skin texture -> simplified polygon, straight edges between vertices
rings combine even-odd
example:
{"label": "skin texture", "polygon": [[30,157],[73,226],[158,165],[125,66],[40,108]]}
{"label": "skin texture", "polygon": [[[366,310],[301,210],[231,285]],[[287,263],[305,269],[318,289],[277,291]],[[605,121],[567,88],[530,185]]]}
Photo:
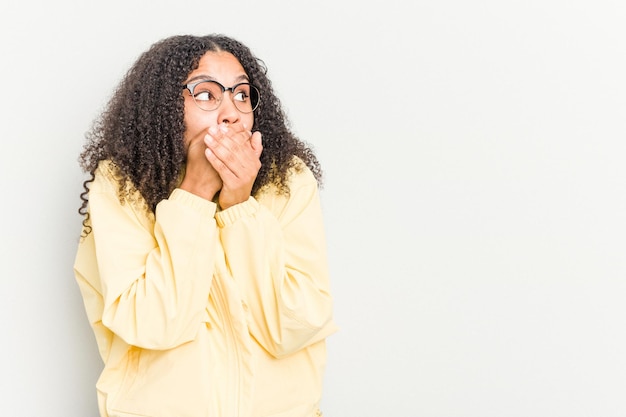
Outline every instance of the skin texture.
{"label": "skin texture", "polygon": [[[185,175],[180,188],[212,201],[219,190],[218,202],[221,208],[225,209],[233,205],[247,200],[251,193],[254,182],[261,165],[259,158],[262,151],[261,132],[251,132],[248,128],[252,126],[254,121],[254,113],[241,113],[233,103],[230,91],[225,92],[220,105],[216,110],[204,111],[196,105],[189,91],[185,90],[184,118],[186,127],[184,141],[187,148],[187,159]],[[242,66],[232,54],[225,52],[207,52],[200,60],[197,68],[189,74],[189,79],[211,79],[228,86],[249,80]]]}
{"label": "skin texture", "polygon": [[[144,205],[146,211],[154,213],[157,204],[168,197],[175,188],[182,185],[205,198],[216,198],[223,209],[242,200],[244,194],[254,195],[270,183],[281,194],[289,195],[289,171],[300,167],[295,158],[299,158],[312,172],[321,187],[322,171],[319,162],[311,147],[293,133],[277,96],[267,75],[267,67],[245,45],[227,36],[214,34],[205,36],[182,35],[169,37],[155,43],[139,57],[123,78],[103,111],[86,135],[87,140],[78,161],[88,177],[84,182],[79,213],[83,215],[84,233],[90,233],[88,211],[88,191],[99,163],[108,159],[120,180],[118,193],[121,202],[128,201]],[[250,82],[259,89],[261,97],[259,106],[250,117],[249,124],[239,115],[239,121],[217,121],[226,116],[231,104],[230,93],[226,91],[222,104],[213,112],[196,113],[193,118],[189,92],[182,87],[200,67],[202,59],[209,52],[228,52],[237,60]],[[202,144],[197,140],[208,134],[211,127],[219,129],[204,142],[205,150],[204,157],[214,169],[222,183],[211,180],[211,170],[202,164],[201,152]],[[198,136],[194,136],[192,124],[196,117],[205,118],[216,117],[199,126]],[[224,86],[232,86],[235,80],[228,79],[229,74],[214,74]],[[202,179],[213,187],[197,181],[202,168],[209,177]],[[256,168],[258,171],[249,191],[252,174]],[[262,135],[262,149],[256,145]],[[226,132],[220,132],[223,127],[229,128]],[[261,168],[255,167],[257,158]],[[251,156],[261,152],[256,159]]]}

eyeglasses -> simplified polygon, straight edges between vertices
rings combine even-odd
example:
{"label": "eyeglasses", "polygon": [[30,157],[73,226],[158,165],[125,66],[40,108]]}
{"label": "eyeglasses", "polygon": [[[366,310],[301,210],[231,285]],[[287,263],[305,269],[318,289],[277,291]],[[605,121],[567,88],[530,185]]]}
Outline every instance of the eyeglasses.
{"label": "eyeglasses", "polygon": [[257,87],[249,83],[240,83],[230,87],[226,87],[216,81],[210,80],[202,80],[187,84],[182,87],[188,90],[199,108],[206,111],[211,111],[217,109],[222,102],[225,91],[231,91],[231,99],[238,110],[243,113],[249,113],[254,111],[258,106],[260,102],[260,93]]}

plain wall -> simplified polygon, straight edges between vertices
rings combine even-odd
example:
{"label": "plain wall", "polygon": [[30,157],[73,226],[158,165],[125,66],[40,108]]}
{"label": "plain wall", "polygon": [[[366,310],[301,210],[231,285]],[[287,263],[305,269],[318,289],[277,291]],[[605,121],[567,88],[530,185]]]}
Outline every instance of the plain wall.
{"label": "plain wall", "polygon": [[95,384],[101,365],[71,268],[81,224],[77,211],[83,176],[76,161],[87,130],[129,65],[154,41],[173,34],[222,32],[244,41],[264,60],[297,134],[314,146],[326,170],[326,183],[322,193],[337,321],[341,330],[328,340],[329,357],[323,406],[326,417],[557,417],[622,417],[626,415],[626,86],[626,3],[620,0],[525,0],[319,1],[311,2],[248,1],[4,1],[0,6],[0,173],[2,198],[0,255],[1,293],[0,414],[5,416],[96,417]]}

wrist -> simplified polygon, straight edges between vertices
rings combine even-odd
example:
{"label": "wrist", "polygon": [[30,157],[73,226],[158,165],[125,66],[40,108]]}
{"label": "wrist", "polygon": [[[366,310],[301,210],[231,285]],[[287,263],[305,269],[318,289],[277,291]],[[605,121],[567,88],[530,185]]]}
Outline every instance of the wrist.
{"label": "wrist", "polygon": [[192,182],[183,180],[183,181],[178,188],[182,189],[188,192],[198,196],[209,201],[213,201],[219,189],[215,184],[206,184],[202,185]]}

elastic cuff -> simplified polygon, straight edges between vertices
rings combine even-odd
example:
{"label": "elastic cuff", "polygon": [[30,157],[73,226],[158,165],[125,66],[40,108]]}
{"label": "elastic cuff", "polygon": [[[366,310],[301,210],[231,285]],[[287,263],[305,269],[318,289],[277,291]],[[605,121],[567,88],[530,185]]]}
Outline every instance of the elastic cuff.
{"label": "elastic cuff", "polygon": [[232,206],[227,209],[217,212],[215,216],[216,222],[219,227],[224,227],[232,224],[239,219],[243,217],[251,216],[257,212],[259,204],[254,197],[250,196],[248,200],[246,201]]}
{"label": "elastic cuff", "polygon": [[213,217],[217,209],[217,205],[213,202],[209,201],[194,194],[179,188],[175,188],[172,192],[169,197],[169,201],[176,201],[181,203],[199,212],[204,215],[209,215],[207,216]]}

